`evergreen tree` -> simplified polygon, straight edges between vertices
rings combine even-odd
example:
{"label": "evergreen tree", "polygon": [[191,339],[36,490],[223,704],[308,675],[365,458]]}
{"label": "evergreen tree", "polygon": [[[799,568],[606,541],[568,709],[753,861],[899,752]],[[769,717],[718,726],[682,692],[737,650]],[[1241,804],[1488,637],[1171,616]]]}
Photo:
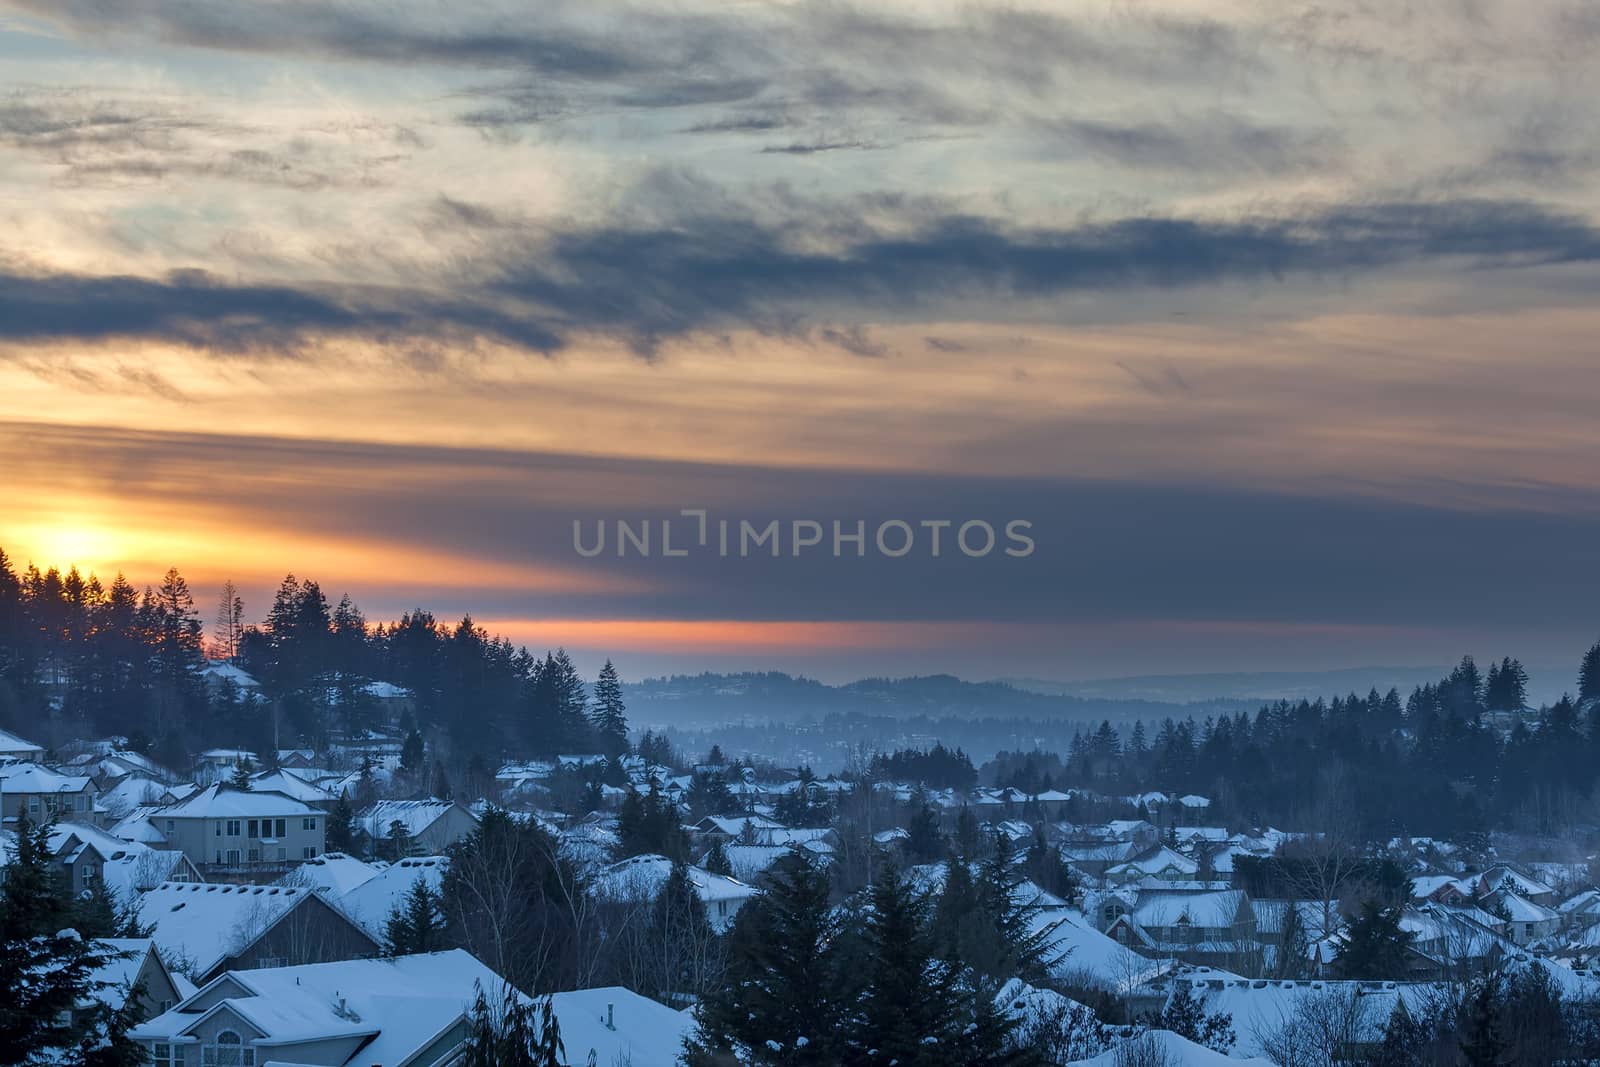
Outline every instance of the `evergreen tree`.
{"label": "evergreen tree", "polygon": [[1149,1021],[1152,1028],[1169,1030],[1196,1043],[1203,1045],[1225,1055],[1235,1042],[1231,1015],[1224,1013],[1207,1013],[1202,1003],[1194,997],[1188,982],[1177,982],[1162,1011]]}
{"label": "evergreen tree", "polygon": [[384,850],[387,858],[394,862],[398,862],[410,855],[411,845],[411,839],[405,823],[397,819],[391,822],[388,828],[384,843]]}
{"label": "evergreen tree", "polygon": [[480,986],[469,1018],[469,1030],[459,1067],[566,1067],[565,1051],[551,1000],[544,998],[536,1021],[532,1004],[513,987],[507,985],[492,1006]]}
{"label": "evergreen tree", "polygon": [[702,1033],[691,1058],[698,1062],[717,1062],[716,1056],[736,1055],[743,1064],[830,1067],[845,1060],[841,1041],[848,1003],[837,964],[839,920],[829,902],[829,876],[799,852],[781,858],[768,872],[767,891],[740,908],[731,934],[726,980],[703,998],[696,1010]]}
{"label": "evergreen tree", "polygon": [[1309,957],[1309,940],[1306,928],[1295,900],[1288,900],[1283,903],[1284,912],[1280,930],[1281,934],[1273,970],[1273,977],[1283,980],[1297,980],[1305,976]]}
{"label": "evergreen tree", "polygon": [[1055,926],[1035,921],[1040,908],[1019,885],[1022,879],[1017,867],[1013,845],[1005,833],[995,833],[992,854],[980,865],[977,892],[979,911],[989,925],[989,952],[980,954],[970,947],[968,960],[981,976],[1003,980],[1015,976],[1034,981],[1040,980],[1056,953]]}
{"label": "evergreen tree", "polygon": [[945,853],[945,839],[940,830],[938,813],[926,800],[919,789],[912,802],[914,809],[907,828],[908,834],[905,846],[907,855],[916,863],[935,863],[942,859]]}
{"label": "evergreen tree", "polygon": [[433,797],[440,800],[452,800],[453,792],[443,761],[435,759],[434,764],[432,782],[430,792]]}
{"label": "evergreen tree", "polygon": [[136,1021],[136,998],[129,998],[132,1007],[116,1012],[96,995],[112,985],[94,974],[115,960],[119,954],[105,943],[83,936],[72,926],[74,911],[49,848],[50,823],[33,824],[24,808],[16,815],[14,852],[0,888],[0,1000],[0,1046],[10,1063],[50,1063],[82,1061],[91,1056],[99,1067],[119,1067],[143,1062],[143,1050],[126,1038],[127,1029]]}
{"label": "evergreen tree", "polygon": [[703,869],[716,874],[731,876],[733,872],[731,863],[721,838],[717,837],[713,841],[701,863]]}
{"label": "evergreen tree", "polygon": [[410,773],[414,773],[421,767],[424,757],[424,742],[419,732],[413,728],[406,737],[402,745],[400,764],[401,770]]}
{"label": "evergreen tree", "polygon": [[628,752],[628,726],[620,681],[613,663],[608,659],[602,668],[594,687],[594,701],[590,720],[599,739],[601,751],[609,757],[615,757]]}
{"label": "evergreen tree", "polygon": [[1385,907],[1377,900],[1362,901],[1359,913],[1347,926],[1345,943],[1341,948],[1336,964],[1342,978],[1370,980],[1390,978],[1404,973],[1410,945],[1414,935],[1400,927],[1401,910],[1397,907]]}
{"label": "evergreen tree", "polygon": [[402,899],[392,910],[386,923],[385,949],[388,956],[399,956],[440,951],[448,947],[441,897],[437,892],[431,889],[424,877],[418,876]]}
{"label": "evergreen tree", "polygon": [[867,952],[867,971],[860,1006],[861,1023],[850,1036],[857,1049],[875,1063],[966,1066],[970,1061],[966,1013],[959,993],[958,973],[952,964],[937,957],[927,931],[927,903],[892,865],[885,864],[871,885],[864,935]]}
{"label": "evergreen tree", "polygon": [[230,779],[231,788],[242,791],[250,791],[252,780],[251,776],[252,770],[248,760],[241,760],[236,764]]}
{"label": "evergreen tree", "polygon": [[1597,641],[1585,654],[1581,662],[1578,681],[1578,697],[1580,701],[1600,700],[1600,641]]}
{"label": "evergreen tree", "polygon": [[325,840],[325,850],[350,854],[355,853],[355,813],[346,792],[341,791],[326,821]]}

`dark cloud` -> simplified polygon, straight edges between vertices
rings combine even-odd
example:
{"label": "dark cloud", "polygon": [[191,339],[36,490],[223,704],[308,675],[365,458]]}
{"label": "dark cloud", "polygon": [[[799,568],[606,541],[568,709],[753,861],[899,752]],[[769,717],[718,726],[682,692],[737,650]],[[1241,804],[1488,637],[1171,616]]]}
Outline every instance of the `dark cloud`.
{"label": "dark cloud", "polygon": [[1037,127],[1066,151],[1094,155],[1131,168],[1184,170],[1234,174],[1253,172],[1279,173],[1328,167],[1341,147],[1340,137],[1330,131],[1314,131],[1250,123],[1225,114],[1214,113],[1162,123],[1123,124],[1081,119],[1066,119],[1040,123]]}
{"label": "dark cloud", "polygon": [[[1452,509],[1341,494],[1278,494],[1199,484],[1185,486],[683,463],[539,453],[0,423],[0,442],[22,460],[22,486],[83,480],[109,495],[223,513],[247,528],[369,540],[451,558],[501,562],[617,580],[625,591],[540,593],[536,598],[504,589],[451,590],[462,608],[526,615],[751,619],[1057,622],[1200,621],[1453,627],[1463,619],[1516,631],[1536,617],[1543,626],[1592,639],[1592,604],[1572,594],[1574,574],[1591,573],[1600,539],[1600,498],[1587,491],[1528,492],[1527,507]],[[700,552],[670,560],[614,555],[580,560],[572,548],[572,523],[674,519],[674,542],[685,545],[693,525],[678,514],[683,507],[708,507],[712,518],[822,522],[831,541],[833,521],[867,526],[867,558],[821,552],[725,558]],[[945,552],[887,560],[872,549],[873,530],[889,519],[1005,522],[1026,519],[1037,547],[1031,557],[968,559],[945,543]],[[1517,577],[1485,596],[1482,584],[1461,579],[1517,545]],[[328,588],[343,589],[344,575],[316,574]],[[286,558],[273,564],[299,573],[304,563]]]}
{"label": "dark cloud", "polygon": [[839,151],[881,150],[887,146],[876,143],[857,140],[848,141],[831,141],[765,146],[760,151],[765,154],[811,155]]}
{"label": "dark cloud", "polygon": [[1062,228],[1025,228],[969,216],[928,214],[925,202],[906,207],[897,226],[840,206],[813,205],[776,224],[727,205],[716,213],[709,202],[683,221],[550,231],[448,199],[431,209],[441,241],[452,223],[477,241],[472,275],[436,279],[437,290],[231,285],[203,273],[149,279],[13,274],[0,276],[0,338],[152,336],[208,347],[254,348],[291,344],[312,333],[356,333],[391,342],[414,337],[485,337],[548,352],[584,332],[620,337],[646,352],[665,338],[743,328],[785,335],[938,311],[1004,319],[1016,309],[1071,293],[1299,279],[1325,279],[1443,260],[1474,269],[1591,262],[1600,259],[1600,231],[1582,217],[1527,203],[1487,201],[1353,205],[1296,216],[1225,220],[1134,218]]}

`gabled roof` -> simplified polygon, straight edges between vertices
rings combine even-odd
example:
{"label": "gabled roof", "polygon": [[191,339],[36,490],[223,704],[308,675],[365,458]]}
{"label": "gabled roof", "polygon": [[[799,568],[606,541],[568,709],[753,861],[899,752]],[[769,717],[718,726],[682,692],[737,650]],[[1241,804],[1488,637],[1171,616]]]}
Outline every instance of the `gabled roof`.
{"label": "gabled roof", "polygon": [[[342,1038],[369,1038],[355,1062],[401,1066],[468,1013],[480,987],[492,998],[503,988],[503,979],[462,949],[388,959],[370,959],[267,969],[229,972],[211,981],[172,1010],[135,1028],[131,1036],[143,1041],[192,1033],[212,1014],[225,1010],[245,1020],[274,1045]],[[204,1003],[218,994],[226,994],[206,1012],[185,1011],[191,1003]]]}
{"label": "gabled roof", "polygon": [[77,793],[92,787],[92,779],[87,776],[65,775],[36,763],[24,762],[0,768],[0,786],[6,794],[44,794]]}
{"label": "gabled roof", "polygon": [[[390,826],[397,821],[404,826],[409,836],[416,837],[458,805],[453,801],[425,799],[421,800],[382,800],[359,812],[355,818],[355,825],[376,839],[387,836]],[[470,811],[462,807],[463,812],[470,815]]]}
{"label": "gabled roof", "polygon": [[380,874],[383,868],[340,852],[328,852],[302,863],[279,880],[279,884],[311,888],[334,900],[341,897]]}
{"label": "gabled roof", "polygon": [[359,929],[356,924],[308,889],[291,887],[168,882],[144,895],[139,906],[139,922],[154,926],[153,937],[167,955],[194,960],[196,974],[206,974],[229,956],[237,955],[298,906],[325,906]]}
{"label": "gabled roof", "polygon": [[305,776],[289,768],[270,772],[264,772],[252,777],[251,791],[276,792],[311,805],[331,802],[337,799],[334,794],[308,780]]}
{"label": "gabled roof", "polygon": [[219,782],[163,811],[160,818],[231,818],[315,816],[325,813],[282,793],[268,790],[237,790]]}
{"label": "gabled roof", "polygon": [[0,755],[28,757],[32,758],[42,756],[44,752],[44,748],[5,730],[0,730]]}

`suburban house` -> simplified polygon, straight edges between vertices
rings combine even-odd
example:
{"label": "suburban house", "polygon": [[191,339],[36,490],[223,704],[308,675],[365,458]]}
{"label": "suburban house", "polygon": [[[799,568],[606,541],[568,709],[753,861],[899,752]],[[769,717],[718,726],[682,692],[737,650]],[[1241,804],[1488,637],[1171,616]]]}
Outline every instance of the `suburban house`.
{"label": "suburban house", "polygon": [[384,800],[360,811],[355,819],[357,841],[364,849],[381,854],[386,840],[392,837],[394,824],[399,823],[405,836],[407,855],[440,855],[452,844],[470,835],[477,828],[478,820],[468,809],[453,801],[429,800]]}
{"label": "suburban house", "polygon": [[14,825],[20,812],[26,810],[30,820],[36,824],[53,817],[87,823],[98,823],[101,813],[96,802],[100,791],[88,775],[66,775],[35,763],[23,762],[0,766],[0,815],[6,825]]}
{"label": "suburban house", "polygon": [[0,760],[35,761],[42,759],[44,755],[44,748],[6,731],[0,729]]}
{"label": "suburban house", "polygon": [[295,887],[183,883],[166,883],[145,894],[139,901],[138,921],[153,927],[152,937],[169,962],[201,984],[228,970],[291,966],[375,956],[382,947],[365,929],[313,890]]}
{"label": "suburban house", "polygon": [[53,825],[49,840],[51,852],[66,873],[71,893],[87,893],[100,883],[106,883],[121,900],[131,900],[129,894],[147,890],[166,881],[201,881],[200,873],[181,851],[154,849],[144,843],[125,841],[93,825],[67,822]]}
{"label": "suburban house", "polygon": [[286,768],[281,768],[275,771],[263,772],[252,777],[251,791],[277,792],[316,808],[331,812],[336,805],[338,798],[336,794],[314,783],[310,775]]}
{"label": "suburban house", "polygon": [[264,790],[240,790],[219,782],[173,806],[146,816],[171,847],[181,849],[203,873],[253,873],[279,869],[316,857],[325,850],[326,813],[280,792]]}
{"label": "suburban house", "polygon": [[[601,897],[616,902],[650,905],[658,898],[671,873],[673,862],[665,856],[647,854],[630,857],[613,864],[596,875],[596,888]],[[707,919],[715,931],[722,933],[731,926],[740,908],[761,890],[731,877],[713,873],[691,865],[687,870],[689,881],[704,905]]]}
{"label": "suburban house", "polygon": [[[458,949],[431,954],[222,973],[166,1012],[136,1027],[130,1035],[148,1050],[156,1067],[256,1067],[270,1062],[318,1067],[430,1067],[457,1062],[470,1029],[470,1012],[480,991],[493,1003],[507,996],[526,998],[507,987],[502,978],[465,951]],[[686,1015],[620,988],[601,988],[554,994],[550,1002],[562,1036],[566,1062],[662,1067],[675,1063],[692,1020]]]}
{"label": "suburban house", "polygon": [[1200,868],[1197,862],[1166,846],[1155,846],[1124,862],[1110,866],[1104,872],[1105,878],[1112,883],[1127,885],[1149,878],[1167,881],[1180,881],[1194,878]]}
{"label": "suburban house", "polygon": [[1118,943],[1156,955],[1177,957],[1186,961],[1228,966],[1260,951],[1256,936],[1256,919],[1247,894],[1238,889],[1204,889],[1197,891],[1179,891],[1167,889],[1141,889],[1130,908],[1119,911],[1105,933]]}

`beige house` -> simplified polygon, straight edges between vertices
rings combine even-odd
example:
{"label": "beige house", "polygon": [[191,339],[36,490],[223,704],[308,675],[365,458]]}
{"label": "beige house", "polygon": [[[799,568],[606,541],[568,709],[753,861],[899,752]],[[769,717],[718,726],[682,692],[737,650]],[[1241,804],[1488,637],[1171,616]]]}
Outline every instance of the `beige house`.
{"label": "beige house", "polygon": [[151,814],[149,819],[171,848],[181,849],[203,873],[272,873],[323,854],[325,841],[327,813],[275,790],[240,790],[219,782],[176,805]]}
{"label": "beige house", "polygon": [[14,826],[20,813],[25,810],[30,820],[36,824],[53,817],[63,820],[98,825],[101,817],[96,804],[99,791],[91,777],[84,775],[66,775],[35,763],[24,762],[0,765],[0,813],[6,826]]}

